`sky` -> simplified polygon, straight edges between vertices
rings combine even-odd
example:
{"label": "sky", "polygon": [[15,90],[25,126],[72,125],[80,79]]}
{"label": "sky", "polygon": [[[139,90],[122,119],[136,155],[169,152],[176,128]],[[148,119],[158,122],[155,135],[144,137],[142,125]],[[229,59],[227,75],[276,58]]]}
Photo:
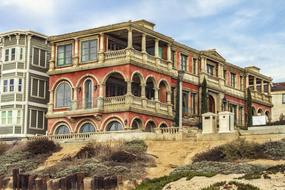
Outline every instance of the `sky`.
{"label": "sky", "polygon": [[2,18],[0,22],[0,31],[6,31],[16,29],[28,29],[43,33],[47,35],[53,35],[101,26],[131,20],[146,19],[156,24],[155,30],[173,38],[177,41],[196,49],[200,50],[215,49],[229,62],[242,67],[254,65],[260,68],[262,73],[271,76],[274,82],[278,82],[285,81],[285,63],[283,55],[285,55],[285,0],[279,0],[170,0],[66,0],[0,0],[0,12]]}

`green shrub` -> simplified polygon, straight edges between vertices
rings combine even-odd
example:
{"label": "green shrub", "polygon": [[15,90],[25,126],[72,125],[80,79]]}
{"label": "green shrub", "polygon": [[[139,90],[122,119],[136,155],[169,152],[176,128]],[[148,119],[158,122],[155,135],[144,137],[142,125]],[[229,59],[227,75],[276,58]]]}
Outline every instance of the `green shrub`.
{"label": "green shrub", "polygon": [[54,141],[47,139],[38,139],[30,141],[29,141],[26,146],[25,152],[26,151],[34,155],[41,154],[45,154],[54,152],[58,150],[59,148],[59,146],[58,145],[54,143]]}
{"label": "green shrub", "polygon": [[260,149],[268,159],[285,159],[285,142],[281,140],[281,141],[272,141],[264,143],[260,145]]}
{"label": "green shrub", "polygon": [[176,181],[186,176],[187,180],[191,180],[193,177],[198,176],[202,176],[211,177],[215,175],[216,174],[208,173],[190,172],[180,172],[182,173],[177,173],[172,175],[160,177],[160,178],[151,179],[147,179],[142,182],[135,190],[160,190],[165,186],[170,183],[174,181]]}
{"label": "green shrub", "polygon": [[249,184],[244,184],[239,182],[233,181],[229,181],[231,182],[218,182],[209,186],[209,187],[201,189],[204,190],[220,190],[221,188],[224,189],[233,189],[230,187],[236,187],[237,189],[238,190],[260,190],[260,189],[256,187]]}
{"label": "green shrub", "polygon": [[138,158],[136,155],[129,152],[122,150],[118,150],[120,151],[116,151],[112,153],[110,158],[112,161],[119,162],[133,162],[139,159]]}
{"label": "green shrub", "polygon": [[239,139],[226,144],[215,147],[205,152],[200,153],[195,155],[192,160],[194,161],[192,162],[211,161],[234,161],[244,159],[285,159],[285,141],[268,142],[261,144],[254,143],[252,142],[248,142],[243,139]]}
{"label": "green shrub", "polygon": [[136,154],[140,153],[144,153],[146,152],[148,147],[144,141],[142,140],[134,140],[130,141],[124,142],[123,146],[121,147],[125,150],[129,152],[135,153]]}

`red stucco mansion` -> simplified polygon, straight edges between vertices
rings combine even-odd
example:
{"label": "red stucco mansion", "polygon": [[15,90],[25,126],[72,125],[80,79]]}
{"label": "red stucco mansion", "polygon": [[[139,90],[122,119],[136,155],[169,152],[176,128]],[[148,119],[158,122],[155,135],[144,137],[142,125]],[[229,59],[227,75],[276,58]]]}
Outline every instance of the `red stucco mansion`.
{"label": "red stucco mansion", "polygon": [[[48,134],[78,133],[100,131],[111,131],[129,129],[142,129],[148,131],[161,127],[171,127],[175,125],[174,120],[178,94],[182,91],[182,102],[183,126],[197,125],[201,112],[201,84],[205,77],[207,83],[209,111],[216,113],[227,110],[235,113],[235,122],[238,127],[246,124],[246,89],[251,87],[254,114],[264,114],[270,119],[272,105],[271,100],[271,78],[260,73],[260,69],[256,67],[241,68],[228,62],[215,50],[200,51],[182,44],[169,37],[155,31],[153,23],[143,20],[126,22],[75,32],[49,37],[51,48],[51,56],[49,68],[49,92],[50,92],[47,117],[48,121]],[[179,80],[179,74],[182,70],[185,74]],[[182,83],[182,90],[178,91],[178,85]]]}

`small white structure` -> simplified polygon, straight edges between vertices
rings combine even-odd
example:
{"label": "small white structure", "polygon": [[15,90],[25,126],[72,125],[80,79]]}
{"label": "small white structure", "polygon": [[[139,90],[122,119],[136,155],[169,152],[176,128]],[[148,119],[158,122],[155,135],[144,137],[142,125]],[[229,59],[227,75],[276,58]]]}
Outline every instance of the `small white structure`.
{"label": "small white structure", "polygon": [[217,115],[213,113],[209,112],[207,113],[202,114],[202,132],[203,134],[210,133],[216,133],[217,131]]}
{"label": "small white structure", "polygon": [[234,113],[226,111],[224,112],[219,112],[219,133],[226,133],[233,132],[234,130]]}
{"label": "small white structure", "polygon": [[252,125],[255,126],[262,125],[266,125],[266,116],[264,115],[260,115],[262,116],[252,116]]}

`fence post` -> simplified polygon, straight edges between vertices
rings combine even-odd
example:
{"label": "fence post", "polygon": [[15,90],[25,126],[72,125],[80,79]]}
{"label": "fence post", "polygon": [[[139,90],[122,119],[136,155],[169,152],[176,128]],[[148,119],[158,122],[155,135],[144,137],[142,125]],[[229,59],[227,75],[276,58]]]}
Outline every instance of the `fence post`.
{"label": "fence post", "polygon": [[12,170],[13,176],[13,190],[17,190],[19,187],[19,180],[20,182],[19,177],[19,169],[14,169]]}
{"label": "fence post", "polygon": [[1,176],[0,177],[0,190],[2,190],[3,186],[3,178],[5,177]]}
{"label": "fence post", "polygon": [[28,190],[29,176],[30,175],[23,174],[19,174],[19,177],[21,184],[20,186],[21,190]]}
{"label": "fence post", "polygon": [[28,189],[30,190],[34,190],[35,188],[35,180],[36,176],[29,176],[28,179]]}
{"label": "fence post", "polygon": [[86,176],[82,173],[78,173],[76,174],[77,184],[77,188],[76,186],[77,190],[84,190],[84,176]]}

